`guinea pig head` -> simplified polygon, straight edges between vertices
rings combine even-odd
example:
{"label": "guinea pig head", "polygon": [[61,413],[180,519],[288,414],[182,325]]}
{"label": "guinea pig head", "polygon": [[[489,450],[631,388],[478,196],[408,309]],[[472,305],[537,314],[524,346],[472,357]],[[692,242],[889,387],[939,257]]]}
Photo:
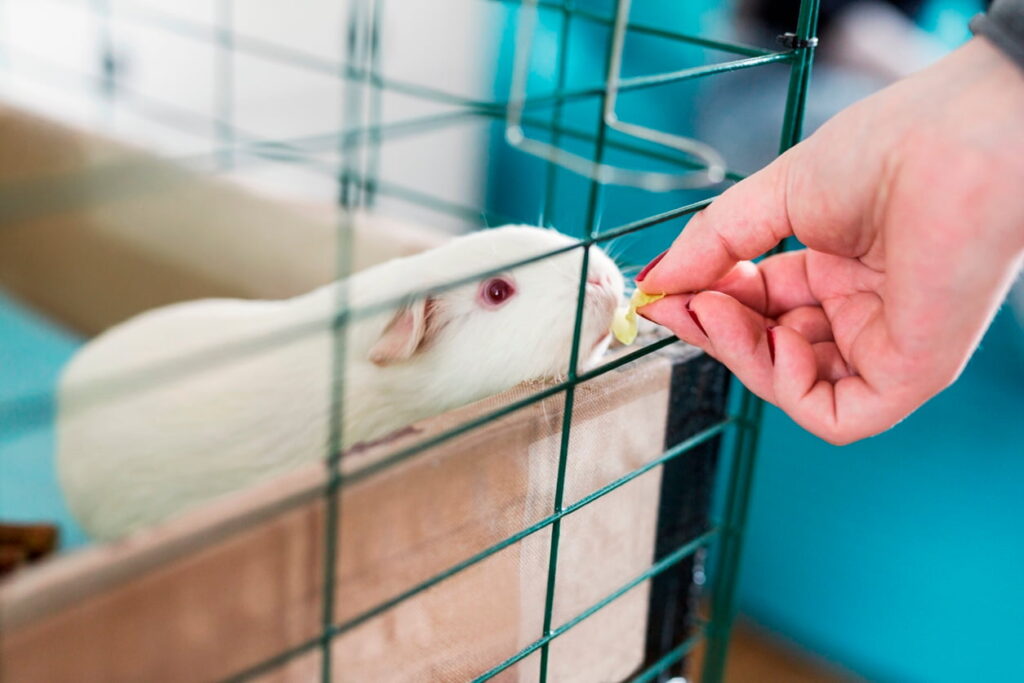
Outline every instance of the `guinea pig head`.
{"label": "guinea pig head", "polygon": [[[452,401],[468,401],[505,390],[525,380],[566,376],[570,359],[582,270],[583,248],[573,248],[525,265],[501,270],[468,284],[427,297],[398,312],[371,350],[371,360],[378,365],[416,364],[422,372],[449,379]],[[437,283],[469,276],[570,247],[575,241],[553,230],[523,226],[508,226],[466,235],[425,255],[424,263],[430,267],[429,279]],[[590,368],[608,347],[613,313],[623,300],[624,282],[618,267],[596,246],[589,249],[578,354],[578,369]]]}

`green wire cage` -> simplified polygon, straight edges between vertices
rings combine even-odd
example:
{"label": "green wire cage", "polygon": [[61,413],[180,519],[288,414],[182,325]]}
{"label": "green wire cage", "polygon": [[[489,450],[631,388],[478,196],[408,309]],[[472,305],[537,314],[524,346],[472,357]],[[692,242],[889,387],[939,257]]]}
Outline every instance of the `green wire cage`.
{"label": "green wire cage", "polygon": [[[799,142],[813,56],[818,0],[803,0],[795,28],[777,52],[685,33],[686,26],[656,26],[632,21],[629,0],[616,0],[608,11],[571,0],[476,0],[508,5],[519,24],[509,97],[490,100],[467,97],[427,85],[388,78],[381,64],[390,37],[382,29],[383,0],[354,0],[343,31],[345,60],[340,64],[249,36],[232,26],[232,0],[216,2],[220,22],[213,28],[136,5],[95,0],[87,8],[102,20],[115,12],[120,19],[210,45],[215,56],[216,115],[203,120],[135,94],[131,99],[143,109],[183,126],[214,126],[218,149],[186,160],[222,169],[250,156],[309,166],[336,180],[342,219],[338,227],[336,273],[352,272],[351,214],[387,196],[463,220],[503,217],[431,196],[388,179],[381,173],[380,148],[389,142],[479,120],[501,128],[500,144],[514,147],[544,164],[544,216],[554,215],[554,202],[583,202],[583,236],[571,247],[480,273],[414,295],[425,296],[576,249],[583,255],[568,377],[392,454],[356,472],[342,470],[342,419],[346,330],[351,321],[408,303],[408,297],[363,310],[347,306],[342,288],[336,303],[330,446],[325,456],[323,581],[318,635],[234,673],[230,680],[256,680],[313,651],[320,651],[320,680],[345,680],[345,664],[330,647],[337,637],[543,531],[549,535],[542,627],[524,648],[478,672],[473,681],[497,679],[528,657],[537,662],[536,680],[548,681],[551,644],[645,581],[652,586],[643,664],[628,680],[660,681],[679,676],[711,682],[722,680],[735,605],[735,591],[763,403],[739,386],[727,402],[729,379],[723,368],[705,357],[683,352],[674,372],[672,416],[662,455],[575,500],[566,493],[566,475],[571,467],[574,406],[580,386],[619,371],[629,371],[642,357],[680,346],[674,338],[661,339],[585,372],[577,370],[590,249],[624,237],[642,241],[644,231],[698,212],[713,200],[705,198],[608,229],[599,227],[602,196],[613,183],[659,192],[740,180],[707,145],[619,120],[615,105],[620,94],[780,63],[791,69],[779,150]],[[553,500],[547,516],[349,619],[338,620],[337,586],[342,491],[392,466],[544,401],[562,402],[560,436]],[[657,550],[648,567],[568,620],[556,617],[560,549],[566,538],[566,519],[658,466],[663,468]],[[344,117],[337,135],[298,139],[267,139],[247,134],[233,122],[231,55],[246,54],[337,79]],[[634,36],[647,36],[733,55],[729,60],[628,77],[622,75],[623,50]],[[577,24],[605,29],[604,82],[577,89],[568,85],[569,37]],[[555,27],[555,53],[548,55],[555,88],[539,93],[528,87],[533,37],[539,17]],[[385,122],[381,97],[388,92],[438,105],[444,112]],[[93,84],[110,99],[126,96],[119,78],[116,42],[109,33],[103,36],[103,70]],[[18,430],[46,420],[46,399],[29,399],[3,407]],[[231,347],[218,355],[187,359],[146,379],[152,382],[250,351]],[[597,115],[588,129],[566,122],[565,108],[578,102],[596,103]],[[585,197],[560,195],[560,173],[586,179]],[[608,151],[625,153],[638,162],[631,167],[609,164]],[[129,377],[110,383],[109,391],[131,391],[139,378]],[[697,647],[703,647],[702,671],[683,668]],[[129,167],[108,169],[114,179],[132,176]],[[251,350],[286,339],[256,339]],[[317,155],[326,149],[337,154],[338,164]],[[400,2],[391,0],[386,11],[401,12]],[[646,169],[643,160],[672,171]]]}

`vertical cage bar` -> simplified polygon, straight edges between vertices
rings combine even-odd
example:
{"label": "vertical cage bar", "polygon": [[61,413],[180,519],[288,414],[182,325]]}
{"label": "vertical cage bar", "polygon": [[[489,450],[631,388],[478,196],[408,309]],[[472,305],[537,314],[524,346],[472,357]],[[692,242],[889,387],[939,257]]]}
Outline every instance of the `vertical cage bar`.
{"label": "vertical cage bar", "polygon": [[[590,247],[589,243],[583,252],[581,273],[579,278],[573,336],[568,375],[569,385],[566,389],[561,434],[558,471],[553,509],[555,514],[561,514],[564,508],[564,488],[569,449],[577,376],[577,368],[589,266]],[[557,577],[558,554],[561,531],[560,517],[552,525],[543,627],[543,636],[551,636],[553,611]],[[615,55],[612,48],[616,37],[615,31],[610,30],[606,48],[605,89],[602,95],[598,118],[593,162],[595,166],[603,162],[607,127],[604,111],[608,95],[607,80],[613,72]],[[599,210],[603,187],[594,174],[589,187],[586,221],[586,239],[591,239],[597,230],[599,219]],[[539,682],[546,683],[548,676],[550,642],[545,642],[541,649]],[[617,11],[622,0],[616,0]]]}
{"label": "vertical cage bar", "polygon": [[[731,477],[725,504],[722,539],[719,547],[718,568],[712,599],[712,619],[708,634],[708,647],[702,679],[703,683],[717,683],[723,679],[728,643],[736,609],[735,600],[743,537],[747,517],[760,428],[765,403],[744,388],[741,406],[740,428],[735,446]],[[798,143],[802,134],[807,91],[813,58],[813,45],[797,49],[792,65],[784,118],[780,140],[780,153]],[[798,39],[806,40],[816,36],[819,0],[802,0],[796,33]],[[781,251],[783,245],[779,245],[771,253]]]}
{"label": "vertical cage bar", "polygon": [[217,47],[214,66],[215,82],[215,138],[219,148],[218,163],[221,169],[233,168],[235,152],[234,113],[234,0],[220,0],[217,4],[217,30],[216,37]]}
{"label": "vertical cage bar", "polygon": [[116,97],[117,81],[117,62],[114,47],[112,24],[112,13],[109,0],[93,0],[93,11],[99,22],[99,51],[101,74],[99,81],[100,96],[103,103],[103,110],[102,115],[106,117],[106,124],[112,124],[114,113],[113,104]]}
{"label": "vertical cage bar", "polygon": [[[795,58],[791,67],[791,75],[788,92],[782,132],[780,140],[780,153],[798,143],[802,136],[807,91],[809,84],[814,52],[814,46],[797,49]],[[808,39],[816,37],[819,8],[819,0],[802,0],[796,35],[798,39]]]}
{"label": "vertical cage bar", "polygon": [[366,176],[364,202],[366,206],[375,206],[381,159],[381,134],[383,101],[383,91],[380,61],[380,44],[382,32],[381,22],[385,11],[385,0],[371,0],[371,25],[367,80],[370,96],[368,119],[369,123],[368,156]]}
{"label": "vertical cage bar", "polygon": [[[557,72],[556,92],[564,92],[566,87],[569,54],[570,26],[572,15],[568,0],[564,0],[560,8],[560,21],[558,33]],[[546,164],[546,175],[544,188],[544,201],[541,219],[541,225],[550,225],[554,218],[557,177],[559,166],[553,160],[548,160]],[[552,129],[551,144],[557,148],[561,142],[561,125],[564,107],[564,101],[559,98],[554,102],[551,120]]]}
{"label": "vertical cage bar", "polygon": [[[341,462],[343,441],[344,381],[349,314],[347,287],[335,286],[334,314],[332,320],[332,345],[328,459],[328,478],[325,496],[325,525],[321,635],[321,680],[325,683],[332,681],[335,669],[331,649],[334,634],[336,574],[340,559],[340,514],[342,481]],[[369,52],[375,48],[368,34],[372,24],[373,0],[352,0],[345,28],[346,57],[344,69],[361,69],[364,79],[342,78],[342,130],[364,130],[365,108],[363,97],[369,72]],[[350,274],[352,259],[352,211],[364,202],[359,180],[366,141],[365,132],[348,145],[343,135],[339,140],[339,210],[336,261],[338,282]]]}
{"label": "vertical cage bar", "polygon": [[749,490],[749,481],[752,470],[754,431],[757,426],[749,421],[761,417],[755,404],[759,402],[752,393],[744,388],[739,412],[741,416],[734,446],[728,487],[725,496],[721,539],[718,547],[717,568],[712,597],[711,618],[707,631],[708,643],[702,678],[703,683],[717,683],[722,680],[733,617],[735,589],[742,532],[737,508],[744,490]]}

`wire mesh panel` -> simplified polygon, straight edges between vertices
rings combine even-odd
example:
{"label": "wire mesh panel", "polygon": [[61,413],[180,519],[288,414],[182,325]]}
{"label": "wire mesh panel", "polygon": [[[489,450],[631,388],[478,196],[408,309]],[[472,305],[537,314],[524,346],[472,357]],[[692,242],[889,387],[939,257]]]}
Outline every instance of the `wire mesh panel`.
{"label": "wire mesh panel", "polygon": [[[385,677],[394,652],[367,650],[373,628],[401,629],[427,619],[426,630],[450,631],[451,647],[471,653],[464,662],[433,662],[430,677],[447,680],[586,680],[594,673],[572,658],[572,640],[595,639],[616,619],[632,624],[636,613],[638,664],[627,657],[613,677],[639,681],[664,680],[684,672],[684,661],[697,646],[704,647],[702,681],[721,681],[734,608],[734,595],[762,404],[745,389],[734,392],[735,415],[726,414],[728,377],[721,366],[666,337],[587,368],[580,363],[587,282],[594,251],[622,237],[640,241],[651,229],[693,215],[713,201],[707,196],[609,228],[600,221],[609,184],[627,185],[647,194],[741,179],[708,145],[628,120],[619,106],[627,94],[780,63],[792,69],[780,145],[784,150],[799,140],[813,52],[818,2],[806,0],[786,49],[766,50],[634,21],[628,0],[610,4],[525,0],[521,3],[480,0],[518,22],[509,92],[493,98],[387,75],[388,17],[408,11],[394,0],[353,0],[344,7],[336,60],[246,32],[239,2],[220,0],[203,7],[205,21],[135,2],[56,3],[95,20],[103,55],[98,68],[82,74],[112,108],[124,102],[167,127],[209,135],[215,144],[180,160],[219,173],[238,169],[253,159],[285,162],[327,181],[340,208],[329,261],[338,280],[354,271],[359,214],[392,200],[469,224],[509,222],[506,217],[395,180],[384,173],[389,146],[479,123],[500,132],[499,142],[543,163],[541,223],[569,202],[578,205],[581,222],[573,243],[364,307],[351,303],[346,287],[335,288],[330,315],[329,423],[324,477],[303,494],[281,499],[262,521],[287,509],[316,540],[298,550],[286,544],[282,553],[306,553],[315,594],[288,595],[305,606],[276,653],[247,653],[225,678],[250,681],[265,676],[351,680]],[[353,322],[471,282],[571,254],[579,257],[566,377],[522,389],[424,433],[405,434],[371,459],[345,435],[346,389],[346,354]],[[551,430],[521,438],[526,470],[545,484],[516,498],[516,516],[475,509],[468,494],[462,535],[438,540],[414,571],[417,544],[411,541],[391,560],[406,571],[377,593],[364,582],[372,538],[388,536],[384,521],[412,514],[393,500],[418,500],[396,472],[414,471],[424,494],[439,494],[454,505],[492,467],[514,482],[525,475],[494,455],[494,440],[516,441],[528,414]],[[337,101],[327,133],[295,135],[262,133],[258,116],[241,123],[237,96],[246,59],[330,82]],[[182,42],[210,57],[208,110],[203,115],[123,84],[117,30],[124,23]],[[632,425],[608,432],[585,424],[599,416],[593,386],[612,394],[624,373],[642,374],[656,356],[665,363],[663,392],[651,401],[668,411],[654,451],[630,462],[625,445],[600,440],[632,433]],[[324,321],[317,321],[164,367],[97,382],[96,400],[104,400],[302,337]],[[684,64],[663,72],[624,76],[623,55],[637,36],[713,50],[729,58],[698,66]],[[486,601],[448,615],[459,594],[514,580],[502,571],[515,564],[520,616],[514,640],[491,643],[508,607]],[[583,87],[571,82],[571,44],[578,26],[603,30],[601,79]],[[99,169],[110,176],[98,192],[130,197],[174,183],[175,175],[138,174],[138,162],[122,159]],[[9,186],[4,221],[14,224],[55,203],[53,191]],[[602,548],[587,547],[597,529],[644,561],[598,572]],[[544,52],[554,88],[540,93],[529,81],[540,24],[554,51]],[[3,407],[22,430],[46,420],[46,398],[31,397]],[[52,75],[68,71],[27,54],[5,35],[5,60]],[[615,527],[615,514],[647,497],[658,502],[633,530]],[[412,627],[407,639],[424,642],[402,654],[427,659],[437,643]],[[225,548],[245,533],[234,528],[208,534]],[[159,566],[157,550],[138,551],[136,566]],[[393,109],[425,113],[395,117],[386,104],[398,101],[418,103]],[[437,454],[442,447],[469,454],[444,461]],[[641,430],[646,414],[622,412],[637,424]],[[422,500],[417,514],[428,520],[430,504]],[[591,126],[579,125],[581,111],[591,114]],[[723,443],[731,448],[720,466],[718,453]],[[382,544],[381,555],[398,552]]]}

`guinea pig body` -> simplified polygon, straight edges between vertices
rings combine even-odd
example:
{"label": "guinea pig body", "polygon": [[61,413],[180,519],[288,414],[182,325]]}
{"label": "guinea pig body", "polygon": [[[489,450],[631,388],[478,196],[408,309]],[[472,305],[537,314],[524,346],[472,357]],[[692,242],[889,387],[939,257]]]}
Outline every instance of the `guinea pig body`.
{"label": "guinea pig body", "polygon": [[[378,265],[296,298],[279,301],[206,300],[176,304],[142,314],[98,336],[75,355],[60,380],[57,433],[59,478],[71,510],[88,533],[99,540],[116,538],[202,502],[305,463],[327,458],[335,356],[343,348],[342,447],[375,439],[415,421],[497,393],[526,380],[566,375],[583,253],[577,249],[422,298],[403,308],[353,318],[339,347],[331,326],[341,297],[356,311],[574,244],[572,239],[550,230],[513,225],[465,235],[433,250]],[[615,264],[599,249],[591,248],[578,364],[584,370],[608,348],[610,320],[623,295],[623,280]],[[137,376],[144,380],[124,391],[98,395],[94,388],[117,376]],[[151,368],[171,368],[176,361],[206,355],[210,362],[145,380]]]}

